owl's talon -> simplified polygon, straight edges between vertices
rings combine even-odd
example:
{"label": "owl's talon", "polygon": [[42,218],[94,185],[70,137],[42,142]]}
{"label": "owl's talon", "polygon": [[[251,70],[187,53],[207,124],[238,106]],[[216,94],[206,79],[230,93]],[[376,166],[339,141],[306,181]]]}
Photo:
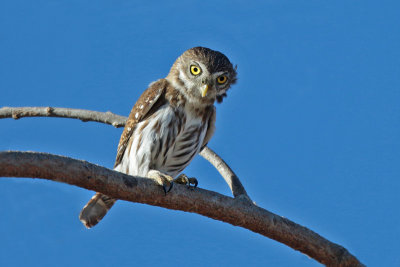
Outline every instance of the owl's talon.
{"label": "owl's talon", "polygon": [[[188,187],[188,189],[193,189],[197,187],[198,183],[197,179],[192,177],[193,178],[188,178],[185,174],[181,174],[181,175],[174,179],[173,182],[179,183],[180,184],[187,185]],[[195,186],[191,186],[192,183]]]}
{"label": "owl's talon", "polygon": [[167,189],[167,193],[170,192],[173,187],[174,183],[172,182],[174,181],[170,182],[170,186],[168,190]]}
{"label": "owl's talon", "polygon": [[180,184],[186,185],[189,184],[189,178],[184,174],[179,175],[176,179],[175,177],[174,182],[176,182]]}
{"label": "owl's talon", "polygon": [[165,196],[166,196],[168,192],[170,192],[173,187],[173,182],[170,182],[170,184],[167,190],[167,186],[164,184],[162,185]]}
{"label": "owl's talon", "polygon": [[[188,188],[193,190],[194,189],[198,186],[198,181],[197,179],[192,177],[193,178],[189,178]],[[191,184],[193,184],[193,187],[191,187]]]}
{"label": "owl's talon", "polygon": [[173,178],[170,176],[162,173],[156,170],[150,170],[147,175],[148,178],[151,178],[156,180],[162,187],[165,195],[167,195],[168,192],[170,192],[173,186]]}

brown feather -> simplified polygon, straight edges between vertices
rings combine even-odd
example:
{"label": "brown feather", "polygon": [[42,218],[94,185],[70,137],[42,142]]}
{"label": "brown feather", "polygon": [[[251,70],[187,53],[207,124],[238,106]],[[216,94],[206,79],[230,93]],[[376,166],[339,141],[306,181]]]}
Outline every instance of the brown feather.
{"label": "brown feather", "polygon": [[137,124],[146,118],[151,115],[161,106],[166,103],[164,95],[168,82],[164,79],[160,79],[150,85],[148,89],[145,90],[137,101],[132,109],[119,142],[116,159],[114,166],[115,167],[120,164],[127,146],[130,138]]}
{"label": "brown feather", "polygon": [[105,215],[111,207],[112,207],[116,200],[106,195],[100,193],[96,193],[92,198],[86,205],[82,210],[79,216],[79,218],[87,228],[90,228],[97,224]]}

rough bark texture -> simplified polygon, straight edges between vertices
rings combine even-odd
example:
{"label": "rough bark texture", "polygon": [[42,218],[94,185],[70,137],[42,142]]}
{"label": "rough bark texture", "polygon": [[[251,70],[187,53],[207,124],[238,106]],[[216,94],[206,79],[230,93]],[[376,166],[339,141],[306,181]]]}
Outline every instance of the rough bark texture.
{"label": "rough bark texture", "polygon": [[[65,157],[42,153],[24,152],[0,152],[0,177],[20,177],[41,178],[66,183],[109,195],[114,198],[200,214],[218,220],[242,227],[278,241],[291,247],[307,255],[328,266],[365,266],[344,248],[327,240],[316,233],[283,217],[274,214],[257,206],[252,203],[239,179],[227,164],[214,152],[206,147],[200,154],[215,166],[230,187],[235,198],[231,198],[214,192],[198,188],[193,191],[177,184],[169,194],[165,197],[162,188],[155,180],[127,175],[90,163]],[[119,127],[123,127],[127,118],[108,112],[104,113],[86,110],[76,109],[45,107],[24,107],[18,108],[2,107],[0,111],[0,118],[49,117],[76,118],[85,121],[92,121],[104,123]]]}

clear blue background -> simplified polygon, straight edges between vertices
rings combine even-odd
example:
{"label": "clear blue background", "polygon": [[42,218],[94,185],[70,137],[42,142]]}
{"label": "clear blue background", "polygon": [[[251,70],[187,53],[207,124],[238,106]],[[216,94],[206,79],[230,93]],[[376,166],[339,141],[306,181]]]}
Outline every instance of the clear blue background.
{"label": "clear blue background", "polygon": [[[238,66],[239,79],[222,105],[217,106],[217,131],[209,146],[219,153],[236,171],[253,200],[260,206],[308,227],[330,240],[344,246],[368,266],[400,266],[399,242],[400,234],[400,161],[400,5],[398,1],[174,1],[17,1],[0,1],[0,106],[51,106],[89,109],[127,115],[137,98],[150,82],[166,76],[172,63],[184,50],[199,45],[222,51]],[[120,201],[99,225],[87,231],[78,220],[79,210],[94,193],[80,188],[43,180],[0,178],[0,266],[188,266],[321,266],[316,261],[279,243],[249,231],[197,215]],[[112,168],[121,129],[97,123],[83,123],[77,120],[46,118],[25,118],[17,121],[6,119],[0,121],[0,150],[43,151],[85,160]],[[184,173],[198,178],[201,187],[230,195],[227,185],[207,161],[198,156]]]}

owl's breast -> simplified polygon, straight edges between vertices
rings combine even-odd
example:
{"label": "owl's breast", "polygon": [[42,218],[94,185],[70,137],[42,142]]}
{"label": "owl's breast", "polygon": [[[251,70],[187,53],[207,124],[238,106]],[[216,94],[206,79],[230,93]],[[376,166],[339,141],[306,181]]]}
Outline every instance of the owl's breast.
{"label": "owl's breast", "polygon": [[160,171],[174,177],[178,175],[191,161],[200,150],[206,134],[208,122],[199,116],[182,108],[173,107],[166,104],[149,117],[137,124],[121,162],[116,168],[116,170],[132,175],[146,176],[148,171],[152,169]]}
{"label": "owl's breast", "polygon": [[[166,120],[162,127],[164,127],[163,132],[159,137],[157,141],[158,145],[163,145],[163,149],[154,149],[153,156],[155,169],[168,174],[175,178],[191,161],[200,150],[207,130],[207,123],[204,123],[203,119],[195,114],[184,109],[168,107],[166,113],[168,113],[170,118]],[[161,154],[157,152],[161,150]]]}

